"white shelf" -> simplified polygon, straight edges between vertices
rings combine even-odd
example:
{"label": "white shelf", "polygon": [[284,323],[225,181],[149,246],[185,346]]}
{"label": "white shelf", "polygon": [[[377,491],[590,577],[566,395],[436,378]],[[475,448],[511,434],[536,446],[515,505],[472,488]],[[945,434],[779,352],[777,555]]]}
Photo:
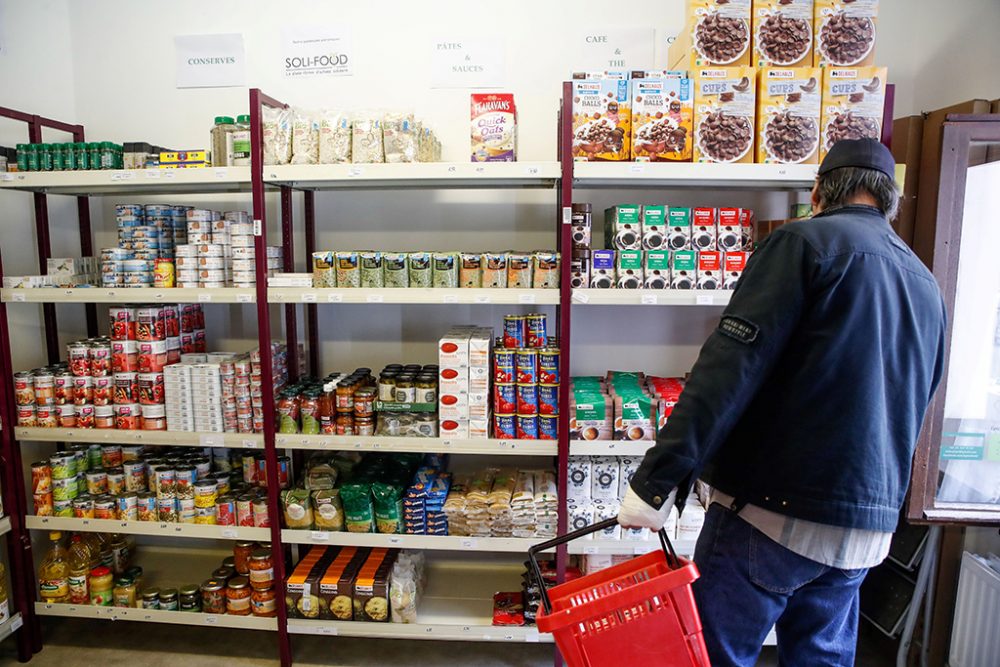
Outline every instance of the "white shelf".
{"label": "white shelf", "polygon": [[0,625],[0,641],[5,639],[23,626],[23,620],[20,613],[15,613]]}
{"label": "white shelf", "polygon": [[12,528],[10,518],[8,517],[0,518],[0,536],[10,532]]}
{"label": "white shelf", "polygon": [[812,188],[818,165],[743,164],[607,162],[574,162],[574,188],[592,187],[639,188],[652,187],[750,189],[786,190],[799,190]]}
{"label": "white shelf", "polygon": [[222,447],[256,449],[263,449],[263,434],[255,434],[200,432],[127,430],[107,429],[84,429],[15,427],[15,437],[21,441],[42,441],[88,443],[106,443],[142,445],[162,445],[208,447]]}
{"label": "white shelf", "polygon": [[355,189],[410,188],[552,188],[561,176],[561,165],[557,162],[481,163],[464,162],[460,163],[420,163],[301,165],[266,166],[262,169],[265,182],[277,185],[286,185],[301,189],[322,189],[345,188]]}
{"label": "white shelf", "polygon": [[556,289],[417,288],[307,288],[269,287],[268,292],[269,303],[290,303],[413,304],[527,304],[554,305],[559,303],[560,290]]}
{"label": "white shelf", "polygon": [[251,180],[249,167],[214,167],[208,168],[173,169],[106,170],[35,172],[20,172],[0,174],[0,190],[17,190],[55,194],[78,195],[112,195],[208,193],[246,192],[250,190]]}
{"label": "white shelf", "polygon": [[[481,618],[469,619],[456,615],[458,623],[430,623],[420,622],[412,624],[292,619],[288,621],[289,634],[339,636],[396,639],[455,641],[529,643],[554,643],[552,635],[539,632],[536,626],[495,626],[483,623]],[[461,623],[467,619],[470,623]]]}
{"label": "white shelf", "polygon": [[531,440],[513,440],[405,437],[279,434],[275,435],[277,448],[312,450],[339,451],[347,450],[366,451],[506,455],[554,456],[558,453],[557,441]]}
{"label": "white shelf", "polygon": [[[567,548],[569,554],[598,555],[641,555],[661,549],[658,537],[654,534],[650,534],[650,539],[645,541],[610,540],[602,539],[581,539],[570,542]],[[697,540],[671,540],[675,552],[682,557],[689,557],[693,555]]]}
{"label": "white shelf", "polygon": [[732,290],[680,290],[580,289],[572,289],[572,299],[573,305],[684,306],[726,306],[731,298]]}
{"label": "white shelf", "polygon": [[308,544],[431,550],[452,551],[511,552],[527,555],[528,547],[547,540],[543,538],[509,538],[421,535],[338,532],[283,529],[281,532],[283,544]]}
{"label": "white shelf", "polygon": [[193,612],[172,611],[132,608],[108,607],[86,605],[54,604],[35,602],[35,612],[40,616],[52,616],[76,618],[98,619],[112,621],[131,621],[199,626],[277,631],[277,618],[267,618],[252,616],[239,616],[208,614]]}
{"label": "white shelf", "polygon": [[649,448],[654,447],[655,441],[649,440],[632,441],[576,440],[570,440],[570,456],[582,455],[603,456],[643,456]]}
{"label": "white shelf", "polygon": [[77,531],[179,537],[201,539],[212,539],[270,541],[271,535],[269,528],[209,525],[197,524],[89,519],[58,517],[42,517],[29,515],[24,519],[27,529],[41,530]]}
{"label": "white shelf", "polygon": [[257,299],[255,289],[231,288],[105,288],[21,288],[0,290],[0,301],[7,302],[82,303],[252,303]]}

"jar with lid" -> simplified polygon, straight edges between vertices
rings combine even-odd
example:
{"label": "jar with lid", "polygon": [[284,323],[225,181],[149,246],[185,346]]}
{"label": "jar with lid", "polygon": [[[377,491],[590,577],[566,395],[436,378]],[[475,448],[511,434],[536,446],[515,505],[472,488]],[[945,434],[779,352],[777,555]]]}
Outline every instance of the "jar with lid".
{"label": "jar with lid", "polygon": [[230,164],[233,166],[250,166],[251,162],[251,150],[250,115],[237,115],[235,128],[232,134],[232,145],[233,157]]}
{"label": "jar with lid", "polygon": [[160,588],[147,588],[142,591],[141,605],[143,609],[159,609],[159,600]]}
{"label": "jar with lid", "polygon": [[204,613],[221,614],[226,613],[227,603],[227,594],[225,582],[213,578],[205,581],[201,585],[202,610]]}
{"label": "jar with lid", "polygon": [[90,576],[90,604],[94,606],[112,606],[113,602],[114,577],[110,568],[104,566],[100,566],[93,569]]}
{"label": "jar with lid", "polygon": [[137,592],[135,582],[129,577],[122,576],[118,581],[114,588],[113,597],[115,607],[131,608],[136,607]]}
{"label": "jar with lid", "polygon": [[415,376],[411,374],[400,374],[396,379],[395,403],[411,403],[415,402],[416,394],[416,389]]}
{"label": "jar with lid", "polygon": [[298,425],[300,404],[298,395],[296,390],[289,388],[280,393],[277,403],[277,410],[279,421],[278,432],[286,434],[294,434],[298,432]]}
{"label": "jar with lid", "polygon": [[437,379],[436,375],[423,373],[416,376],[415,380],[416,392],[416,403],[437,403]]}
{"label": "jar with lid", "polygon": [[374,414],[374,402],[377,394],[377,390],[369,387],[365,387],[357,391],[354,397],[354,411],[355,417],[372,417]]}
{"label": "jar with lid", "polygon": [[336,435],[354,435],[354,417],[353,412],[341,412],[337,414],[336,425]]}
{"label": "jar with lid", "polygon": [[228,582],[226,592],[227,598],[226,611],[228,614],[245,616],[251,614],[251,603],[250,599],[252,592],[247,578],[242,576],[233,578]]}
{"label": "jar with lid", "polygon": [[420,437],[439,437],[438,419],[434,413],[418,413],[416,420],[416,429]]}
{"label": "jar with lid", "polygon": [[271,550],[261,548],[253,550],[249,563],[249,581],[254,590],[264,590],[272,588],[274,584],[274,575]]}
{"label": "jar with lid", "polygon": [[248,541],[236,541],[234,548],[234,567],[236,572],[241,575],[247,575],[249,572],[249,564],[252,553],[254,550],[254,542]]}
{"label": "jar with lid", "polygon": [[234,158],[234,134],[236,130],[234,119],[228,116],[219,116],[214,118],[214,124],[211,130],[212,165],[217,167],[232,166]]}
{"label": "jar with lid", "polygon": [[395,402],[395,387],[397,372],[388,370],[384,370],[380,374],[378,382],[378,396],[380,401],[387,402]]}
{"label": "jar with lid", "polygon": [[253,590],[251,597],[252,612],[254,616],[265,617],[272,617],[276,616],[276,611],[275,592],[273,588],[265,590]]}
{"label": "jar with lid", "polygon": [[300,432],[304,434],[320,434],[320,429],[318,417],[319,401],[321,392],[317,390],[311,389],[303,392],[300,403],[300,415],[301,427]]}
{"label": "jar with lid", "polygon": [[341,381],[336,388],[336,410],[339,412],[353,411],[354,407],[354,394],[356,390],[356,385],[352,379],[348,378]]}
{"label": "jar with lid", "polygon": [[53,165],[51,149],[51,144],[43,143],[39,145],[39,171],[53,171]]}
{"label": "jar with lid", "polygon": [[319,398],[318,404],[317,415],[319,423],[320,432],[324,434],[334,434],[336,431],[336,425],[335,421],[336,417],[334,396],[332,394],[334,387],[334,383],[326,383],[323,387],[323,391]]}
{"label": "jar with lid", "polygon": [[178,606],[180,611],[193,612],[202,612],[202,601],[200,587],[192,584],[183,586],[179,590],[179,595]]}
{"label": "jar with lid", "polygon": [[49,151],[51,158],[51,169],[54,171],[60,171],[64,169],[63,146],[61,143],[49,144]]}
{"label": "jar with lid", "polygon": [[373,415],[368,417],[355,417],[353,431],[353,435],[367,436],[371,436],[375,434],[375,419]]}
{"label": "jar with lid", "polygon": [[235,569],[223,566],[212,572],[211,577],[213,579],[218,579],[227,582],[236,575]]}
{"label": "jar with lid", "polygon": [[160,610],[169,611],[177,611],[179,606],[178,601],[178,590],[175,588],[167,588],[161,590],[159,596],[159,605]]}
{"label": "jar with lid", "polygon": [[[226,567],[235,569],[236,565],[236,560],[235,555],[224,558],[221,564],[221,567]],[[243,572],[239,574],[244,574]]]}

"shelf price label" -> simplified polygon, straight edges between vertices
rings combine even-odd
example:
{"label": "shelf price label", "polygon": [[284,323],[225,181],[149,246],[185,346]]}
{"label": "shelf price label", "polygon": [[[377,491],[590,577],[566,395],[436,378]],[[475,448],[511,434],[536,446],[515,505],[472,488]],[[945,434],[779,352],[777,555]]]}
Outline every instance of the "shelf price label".
{"label": "shelf price label", "polygon": [[536,303],[536,299],[535,294],[531,293],[522,293],[518,295],[518,302],[521,304],[532,304]]}
{"label": "shelf price label", "polygon": [[204,623],[208,625],[214,625],[218,623],[218,617],[215,615],[208,614],[210,615],[205,615],[204,619]]}
{"label": "shelf price label", "polygon": [[646,305],[658,305],[658,295],[654,294],[641,294],[641,304]]}
{"label": "shelf price label", "polygon": [[591,555],[599,554],[600,550],[599,547],[590,545],[592,546],[584,546],[584,554]]}
{"label": "shelf price label", "polygon": [[486,294],[477,294],[474,298],[475,303],[480,304],[489,304],[492,300],[490,295]]}
{"label": "shelf price label", "polygon": [[253,300],[253,295],[249,293],[242,293],[237,295],[237,303],[251,303]]}
{"label": "shelf price label", "polygon": [[539,174],[540,170],[538,166],[529,166],[525,168],[525,173],[530,176],[535,176]]}
{"label": "shelf price label", "polygon": [[338,635],[338,628],[331,626],[320,626],[317,630],[319,634],[334,636]]}
{"label": "shelf price label", "polygon": [[471,550],[476,548],[477,542],[475,539],[468,538],[462,539],[460,543],[462,548]]}
{"label": "shelf price label", "polygon": [[329,532],[325,531],[311,531],[310,535],[310,539],[315,542],[324,542],[329,540],[330,536]]}
{"label": "shelf price label", "polygon": [[158,179],[160,178],[160,173],[159,169],[144,169],[144,174],[147,180]]}
{"label": "shelf price label", "polygon": [[714,299],[713,295],[696,295],[696,305],[714,305]]}
{"label": "shelf price label", "polygon": [[14,302],[25,302],[27,296],[22,292],[14,292],[12,299]]}
{"label": "shelf price label", "polygon": [[23,626],[23,618],[19,615],[13,619],[10,626],[11,632],[17,631],[19,629]]}
{"label": "shelf price label", "polygon": [[573,290],[572,297],[572,301],[583,304],[589,303],[590,298],[588,294],[580,290]]}
{"label": "shelf price label", "polygon": [[445,294],[443,297],[443,303],[449,304],[453,304],[458,303],[458,296],[455,294]]}
{"label": "shelf price label", "polygon": [[402,538],[397,536],[393,536],[388,539],[388,542],[393,545],[398,545],[402,543]]}
{"label": "shelf price label", "polygon": [[221,180],[225,179],[227,175],[227,171],[224,169],[215,169],[214,172],[216,179]]}
{"label": "shelf price label", "polygon": [[327,303],[341,303],[343,300],[343,295],[340,293],[332,293],[327,295]]}
{"label": "shelf price label", "polygon": [[238,529],[231,527],[226,527],[221,530],[221,534],[223,538],[230,539],[236,539],[238,536]]}
{"label": "shelf price label", "polygon": [[302,293],[301,298],[302,303],[315,303],[317,299],[317,294],[313,292],[308,292],[306,293]]}
{"label": "shelf price label", "polygon": [[241,441],[244,448],[254,449],[258,447],[258,442],[255,440],[249,439],[245,439]]}
{"label": "shelf price label", "polygon": [[212,301],[212,294],[200,293],[197,298],[198,302],[203,303]]}
{"label": "shelf price label", "polygon": [[644,163],[638,162],[630,164],[630,171],[633,173],[643,173],[646,167]]}
{"label": "shelf price label", "polygon": [[176,171],[169,169],[167,169],[161,172],[163,178],[168,180],[172,180],[176,178]]}
{"label": "shelf price label", "polygon": [[381,303],[385,300],[382,294],[370,294],[366,296],[366,303]]}
{"label": "shelf price label", "polygon": [[362,176],[364,172],[363,168],[359,166],[353,166],[348,169],[348,176],[352,178],[356,178]]}

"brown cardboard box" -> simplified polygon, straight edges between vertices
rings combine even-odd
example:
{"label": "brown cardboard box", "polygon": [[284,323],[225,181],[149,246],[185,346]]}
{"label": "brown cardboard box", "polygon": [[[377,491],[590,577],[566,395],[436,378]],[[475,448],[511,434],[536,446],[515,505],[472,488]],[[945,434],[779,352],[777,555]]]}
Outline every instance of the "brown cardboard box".
{"label": "brown cardboard box", "polygon": [[[716,0],[687,0],[685,28],[667,54],[671,69],[693,69],[709,66],[747,66],[752,64],[751,43],[751,0],[729,0],[721,4]],[[688,56],[687,65],[678,65],[672,61],[682,53]]]}
{"label": "brown cardboard box", "polygon": [[866,138],[881,139],[887,74],[887,69],[883,67],[868,67],[848,68],[828,67],[823,70],[823,87],[820,146],[820,162],[832,144],[842,139]]}
{"label": "brown cardboard box", "polygon": [[715,67],[711,68],[700,68],[694,72],[695,95],[695,135],[693,161],[698,162],[731,162],[752,163],[754,158],[754,127],[756,84],[755,70],[751,67]]}
{"label": "brown cardboard box", "polygon": [[296,566],[286,583],[286,601],[289,617],[312,619],[319,618],[324,606],[319,598],[320,591],[319,584],[323,574],[328,566],[335,558],[339,551],[339,547],[330,547],[314,546]]}
{"label": "brown cardboard box", "polygon": [[813,32],[814,0],[753,0],[753,64],[757,67],[809,67],[813,65]]}
{"label": "brown cardboard box", "polygon": [[327,569],[320,582],[321,617],[333,620],[353,620],[353,580],[358,570],[367,558],[371,551],[367,548],[344,547],[338,556]]}
{"label": "brown cardboard box", "polygon": [[[975,99],[925,114],[918,182],[917,212],[913,235],[913,250],[928,267],[932,267],[932,262],[935,238],[941,159],[943,125],[948,114],[984,114],[990,112],[991,106],[989,101],[982,99]],[[915,174],[908,174],[908,178],[913,179]]]}
{"label": "brown cardboard box", "polygon": [[378,548],[372,550],[368,559],[357,573],[353,585],[353,597],[354,621],[388,622],[390,618],[390,610],[388,598],[388,572],[383,569],[390,558],[390,550]]}
{"label": "brown cardboard box", "polygon": [[924,123],[924,119],[921,114],[893,120],[893,130],[892,153],[897,165],[904,165],[908,176],[904,181],[898,216],[893,223],[893,227],[902,240],[912,247],[914,226],[916,214],[918,177],[921,154],[921,145]]}
{"label": "brown cardboard box", "polygon": [[813,65],[823,67],[862,67],[874,65],[875,60],[875,47],[877,39],[878,7],[880,0],[815,0],[814,15],[814,48]]}
{"label": "brown cardboard box", "polygon": [[822,84],[822,69],[809,67],[795,68],[765,67],[759,71],[756,122],[756,163],[789,163],[814,164],[818,162]]}

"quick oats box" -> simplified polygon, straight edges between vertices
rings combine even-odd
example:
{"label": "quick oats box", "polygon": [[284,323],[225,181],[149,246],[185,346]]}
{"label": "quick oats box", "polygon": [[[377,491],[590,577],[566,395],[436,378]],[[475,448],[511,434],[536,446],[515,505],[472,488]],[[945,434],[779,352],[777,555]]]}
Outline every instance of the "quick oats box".
{"label": "quick oats box", "polygon": [[691,51],[691,69],[712,65],[741,66],[751,65],[751,0],[687,0],[687,25],[690,29]]}
{"label": "quick oats box", "polygon": [[517,130],[517,115],[513,94],[501,93],[478,94],[474,93],[470,96],[471,108],[471,132],[472,162],[516,162]]}
{"label": "quick oats box", "polygon": [[695,128],[693,158],[696,162],[752,163],[754,158],[755,70],[751,67],[712,67],[695,70]]}
{"label": "quick oats box", "polygon": [[874,53],[877,34],[878,0],[814,0],[814,49],[813,64],[820,67],[869,66],[874,63]]}
{"label": "quick oats box", "polygon": [[635,161],[690,161],[692,156],[693,98],[690,79],[682,76],[649,76],[637,77],[632,73],[632,156]]}
{"label": "quick oats box", "polygon": [[813,65],[813,30],[814,0],[753,0],[753,64],[759,67],[771,66],[786,67],[807,67]]}
{"label": "quick oats box", "polygon": [[604,74],[592,73],[573,81],[573,135],[572,152],[575,161],[627,161],[631,158],[630,141],[631,136],[630,83],[626,73]]}
{"label": "quick oats box", "polygon": [[819,134],[822,90],[822,72],[820,68],[805,67],[801,68],[764,68],[760,69],[756,121],[756,163],[816,164],[819,160]]}
{"label": "quick oats box", "polygon": [[880,138],[882,129],[887,71],[884,67],[841,68],[828,67],[823,70],[823,85],[821,118],[820,161],[834,143],[843,139]]}

